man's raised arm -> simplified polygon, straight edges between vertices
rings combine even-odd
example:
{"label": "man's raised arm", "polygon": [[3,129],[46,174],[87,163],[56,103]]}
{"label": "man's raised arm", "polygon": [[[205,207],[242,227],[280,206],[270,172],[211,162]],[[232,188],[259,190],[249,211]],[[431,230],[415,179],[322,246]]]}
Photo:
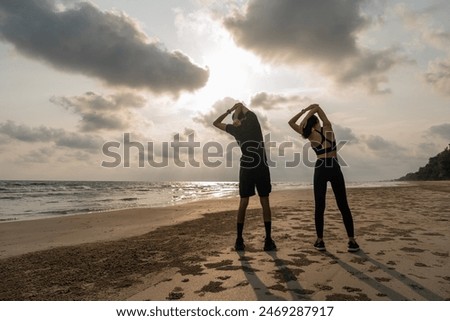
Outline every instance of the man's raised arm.
{"label": "man's raised arm", "polygon": [[[236,103],[232,108],[227,110],[224,114],[220,115],[213,123],[214,126],[222,130],[226,131],[226,124],[222,122],[226,117],[234,111],[239,112],[238,111],[242,110],[242,106],[243,107],[241,103]],[[236,110],[238,109],[240,109],[240,110]]]}
{"label": "man's raised arm", "polygon": [[213,123],[214,126],[220,129],[225,131],[226,129],[226,124],[222,121],[231,113],[230,110],[227,110],[224,114],[220,115]]}

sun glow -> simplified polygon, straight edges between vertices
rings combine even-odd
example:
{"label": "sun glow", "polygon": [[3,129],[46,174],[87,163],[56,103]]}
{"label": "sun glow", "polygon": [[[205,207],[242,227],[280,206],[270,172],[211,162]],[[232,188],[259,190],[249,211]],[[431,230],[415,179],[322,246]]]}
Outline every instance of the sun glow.
{"label": "sun glow", "polygon": [[206,86],[197,93],[202,102],[209,103],[209,105],[203,105],[202,108],[209,107],[215,102],[226,97],[234,98],[246,102],[255,90],[255,79],[263,73],[267,72],[268,67],[263,67],[258,58],[247,52],[236,47],[232,39],[226,38],[222,38],[215,48],[210,49],[203,57],[204,61],[207,61],[210,74],[208,82]]}
{"label": "sun glow", "polygon": [[256,82],[261,75],[270,72],[270,67],[261,63],[259,58],[247,51],[236,46],[231,36],[221,23],[215,19],[213,19],[207,10],[200,10],[192,14],[187,15],[182,12],[178,12],[176,21],[178,28],[179,36],[185,39],[189,39],[191,43],[209,43],[200,54],[201,59],[204,63],[199,64],[208,68],[210,73],[206,86],[194,93],[196,104],[193,108],[198,111],[204,111],[211,107],[215,102],[226,97],[231,97],[246,102],[255,90]]}

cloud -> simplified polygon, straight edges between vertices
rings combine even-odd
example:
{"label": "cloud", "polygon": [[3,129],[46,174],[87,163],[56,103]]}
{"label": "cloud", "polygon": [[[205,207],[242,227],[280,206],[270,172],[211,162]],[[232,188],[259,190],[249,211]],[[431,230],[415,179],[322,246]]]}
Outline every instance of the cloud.
{"label": "cloud", "polygon": [[104,141],[100,137],[96,136],[86,135],[70,132],[63,131],[62,135],[54,139],[55,144],[56,146],[65,147],[73,149],[77,149],[93,151],[98,151],[102,145]]}
{"label": "cloud", "polygon": [[[405,27],[412,31],[417,38],[417,41],[428,46],[448,53],[450,49],[450,30],[447,30],[436,23],[436,17],[440,14],[448,12],[450,6],[448,2],[443,2],[427,7],[419,11],[414,11],[410,9],[404,4],[397,5],[394,10],[403,22]],[[450,95],[450,57],[445,58],[438,58],[429,62],[427,71],[424,75],[424,80],[435,89],[439,92],[445,95]],[[447,14],[444,19],[448,19]]]}
{"label": "cloud", "polygon": [[[448,2],[441,2],[441,3],[431,6],[425,8],[420,11],[414,11],[410,9],[404,4],[399,4],[395,6],[394,10],[400,18],[406,27],[414,32],[416,36],[420,37],[420,41],[438,49],[448,49],[450,46],[450,31],[435,25],[436,15],[440,13],[447,12],[450,8]],[[448,18],[446,14],[445,18]]]}
{"label": "cloud", "polygon": [[213,121],[227,110],[231,108],[234,104],[238,103],[239,101],[230,97],[227,97],[215,102],[211,108],[210,107],[210,111],[205,114],[201,114],[193,118],[193,121],[198,123],[201,124],[207,128],[212,127]]}
{"label": "cloud", "polygon": [[134,120],[134,116],[130,110],[145,106],[146,100],[144,97],[131,93],[121,93],[108,96],[99,95],[92,92],[88,92],[83,95],[71,97],[52,97],[50,101],[59,106],[61,106],[81,116],[80,124],[81,130],[89,132],[103,130],[122,130],[130,127]]}
{"label": "cloud", "polygon": [[323,1],[289,0],[279,1],[263,0],[257,1],[251,0],[244,13],[237,12],[225,18],[224,24],[234,38],[236,44],[253,52],[267,62],[293,65],[308,64],[334,79],[337,84],[344,85],[363,83],[373,93],[384,93],[389,91],[379,86],[387,81],[386,73],[396,65],[408,61],[400,52],[399,48],[392,48],[379,51],[375,51],[360,47],[357,42],[358,34],[371,24],[371,20],[362,14],[361,9],[362,2],[357,0],[345,1]]}
{"label": "cloud", "polygon": [[99,136],[86,135],[67,131],[63,129],[50,128],[45,126],[35,127],[31,127],[24,125],[19,125],[12,121],[8,121],[0,124],[0,133],[12,139],[23,142],[30,143],[52,143],[59,147],[65,147],[73,149],[79,149],[91,152],[97,152],[101,147],[104,141]]}
{"label": "cloud", "polygon": [[251,97],[250,107],[255,108],[262,108],[266,110],[276,109],[282,107],[305,104],[310,99],[297,95],[288,95],[272,94],[264,92],[261,92]]}
{"label": "cloud", "polygon": [[178,51],[168,52],[160,42],[150,40],[140,29],[137,23],[122,12],[102,12],[92,4],[87,2],[76,3],[73,7],[60,9],[53,0],[9,0],[0,2],[0,38],[13,44],[19,52],[33,58],[42,60],[59,69],[82,74],[100,79],[110,85],[149,89],[156,93],[169,93],[175,95],[182,91],[193,91],[204,86],[209,76],[209,71],[193,64],[187,56]]}
{"label": "cloud", "polygon": [[44,147],[36,150],[33,150],[20,157],[20,161],[27,163],[39,163],[43,164],[48,163],[50,158],[54,155],[55,151],[55,150],[49,147]]}
{"label": "cloud", "polygon": [[431,128],[427,131],[432,135],[434,135],[446,140],[450,143],[450,123],[446,123],[438,125],[437,125],[430,127]]}
{"label": "cloud", "polygon": [[49,142],[55,137],[62,133],[62,130],[57,130],[53,129],[43,126],[33,128],[23,125],[18,125],[14,122],[10,121],[5,122],[0,124],[0,133],[20,141],[33,143],[34,142]]}
{"label": "cloud", "polygon": [[339,142],[344,142],[344,141],[350,144],[356,143],[360,142],[357,136],[353,133],[352,129],[335,124],[333,126],[333,130],[338,141]]}
{"label": "cloud", "polygon": [[427,72],[424,76],[426,82],[439,92],[447,96],[450,96],[450,57],[446,59],[437,59],[429,63]]}
{"label": "cloud", "polygon": [[406,152],[406,149],[394,142],[387,140],[380,136],[376,135],[371,135],[369,136],[365,136],[362,138],[362,142],[365,143],[368,148],[373,152],[379,156],[384,156],[384,157],[388,156],[391,158],[404,156]]}

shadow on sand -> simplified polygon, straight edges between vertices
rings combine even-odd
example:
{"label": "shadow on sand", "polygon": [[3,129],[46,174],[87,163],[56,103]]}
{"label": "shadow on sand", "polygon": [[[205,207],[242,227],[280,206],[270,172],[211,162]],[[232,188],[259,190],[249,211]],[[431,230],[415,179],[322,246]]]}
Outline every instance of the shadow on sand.
{"label": "shadow on sand", "polygon": [[[426,300],[437,301],[443,300],[443,298],[437,294],[426,288],[422,285],[403,274],[383,264],[367,255],[364,251],[361,250],[354,254],[359,257],[362,261],[370,263],[387,274],[401,282]],[[392,300],[398,301],[405,300],[411,300],[411,299],[400,293],[390,287],[385,285],[361,271],[345,262],[336,256],[326,251],[325,255],[332,259],[349,273],[378,291],[385,296]]]}
{"label": "shadow on sand", "polygon": [[[265,252],[274,264],[273,271],[268,274],[273,274],[275,283],[269,284],[264,283],[258,276],[256,272],[258,271],[252,264],[253,257],[248,256],[243,252],[238,252],[239,256],[239,260],[247,280],[252,287],[258,300],[264,301],[291,300],[300,300],[304,301],[311,300],[315,291],[306,289],[300,284],[298,275],[302,272],[288,267],[290,262],[278,257],[277,252]],[[396,301],[407,301],[412,299],[394,288],[394,286],[389,286],[370,276],[365,272],[351,265],[335,255],[326,251],[324,255],[336,262],[344,270],[379,292],[380,299],[385,298]],[[441,301],[445,299],[416,281],[386,265],[374,259],[361,250],[353,255],[363,262],[368,262],[391,277],[401,282],[411,290],[421,296],[424,300],[435,301]],[[289,294],[291,298],[282,297],[273,293],[280,291]]]}
{"label": "shadow on sand", "polygon": [[271,291],[280,291],[289,293],[293,301],[294,300],[310,300],[312,299],[308,296],[315,291],[310,291],[303,288],[298,281],[296,272],[289,268],[286,262],[278,257],[275,251],[266,252],[266,253],[274,264],[272,273],[275,275],[275,279],[278,280],[277,284],[268,285],[263,282],[256,274],[257,269],[253,267],[251,262],[253,258],[246,256],[244,251],[238,253],[240,262],[246,278],[249,283],[252,287],[256,295],[258,301],[274,301],[289,300],[275,294]]}

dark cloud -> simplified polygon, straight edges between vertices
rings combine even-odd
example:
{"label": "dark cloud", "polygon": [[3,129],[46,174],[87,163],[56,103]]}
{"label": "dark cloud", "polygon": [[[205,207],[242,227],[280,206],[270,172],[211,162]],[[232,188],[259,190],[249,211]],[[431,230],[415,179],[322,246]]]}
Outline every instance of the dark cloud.
{"label": "dark cloud", "polygon": [[267,110],[274,109],[282,107],[290,107],[294,105],[298,105],[305,104],[308,99],[304,97],[296,95],[288,95],[272,94],[264,92],[260,92],[255,95],[251,98],[250,107],[255,108],[262,108]]}
{"label": "dark cloud", "polygon": [[108,96],[104,96],[89,92],[83,95],[71,97],[52,97],[50,101],[71,111],[81,116],[80,124],[81,130],[85,131],[114,130],[123,130],[131,126],[133,119],[133,115],[129,110],[143,107],[147,100],[141,96],[130,93],[122,93]]}
{"label": "dark cloud", "polygon": [[371,135],[363,138],[363,143],[365,143],[368,148],[376,154],[380,156],[391,157],[389,158],[404,156],[406,149],[394,142],[387,140],[380,136],[376,135]]}
{"label": "dark cloud", "polygon": [[179,51],[169,52],[158,42],[151,42],[134,21],[123,13],[115,12],[103,12],[88,2],[80,2],[69,8],[62,10],[56,6],[54,0],[1,0],[0,5],[0,39],[11,42],[18,51],[31,57],[42,60],[59,69],[80,73],[100,79],[109,84],[137,88],[145,88],[157,93],[168,93],[177,94],[182,91],[192,91],[204,86],[209,76],[209,72],[192,63],[188,57]]}
{"label": "dark cloud", "polygon": [[256,1],[252,0],[249,4],[245,14],[236,14],[225,19],[225,25],[232,33],[237,43],[255,51],[261,56],[268,60],[296,63],[300,60],[317,58],[323,60],[335,59],[340,60],[350,55],[357,54],[357,49],[354,34],[364,28],[369,21],[361,16],[359,10],[359,1],[326,2],[322,1],[290,0],[273,1],[269,0]]}
{"label": "dark cloud", "polygon": [[450,123],[445,123],[443,124],[442,124],[430,127],[429,132],[430,133],[433,135],[435,135],[443,139],[448,141],[450,144]]}
{"label": "dark cloud", "polygon": [[334,125],[333,123],[333,130],[338,141],[342,142],[344,141],[350,144],[356,143],[360,142],[358,138],[353,132],[350,128],[341,126],[339,125]]}
{"label": "dark cloud", "polygon": [[69,132],[64,131],[61,136],[54,139],[55,145],[57,146],[83,150],[98,151],[101,147],[104,141],[98,136],[85,135],[77,133]]}
{"label": "dark cloud", "polygon": [[0,133],[17,140],[25,142],[49,142],[55,137],[59,136],[63,131],[50,128],[43,126],[33,128],[23,125],[18,125],[14,122],[10,121],[5,122],[0,124]]}
{"label": "dark cloud", "polygon": [[87,135],[72,132],[68,132],[63,129],[56,129],[43,126],[37,127],[31,127],[24,125],[19,125],[12,121],[8,121],[0,124],[0,133],[12,139],[28,143],[53,143],[57,146],[83,150],[91,152],[99,151],[103,143],[103,139],[97,136]]}
{"label": "dark cloud", "polygon": [[294,65],[299,64],[311,64],[320,71],[333,78],[338,84],[343,85],[362,83],[373,93],[383,93],[388,91],[379,87],[388,80],[385,75],[392,67],[407,60],[397,49],[393,48],[382,51],[373,51],[359,47],[357,40],[358,34],[369,26],[371,22],[362,12],[360,8],[363,2],[358,0],[334,1],[283,0],[279,1],[263,0],[251,0],[245,12],[233,14],[224,20],[224,25],[231,33],[235,41],[238,45],[250,50],[268,62]]}
{"label": "dark cloud", "polygon": [[445,60],[443,59],[439,59],[431,62],[428,67],[428,71],[425,75],[425,79],[427,83],[434,87],[437,91],[447,96],[450,96],[450,58]]}

